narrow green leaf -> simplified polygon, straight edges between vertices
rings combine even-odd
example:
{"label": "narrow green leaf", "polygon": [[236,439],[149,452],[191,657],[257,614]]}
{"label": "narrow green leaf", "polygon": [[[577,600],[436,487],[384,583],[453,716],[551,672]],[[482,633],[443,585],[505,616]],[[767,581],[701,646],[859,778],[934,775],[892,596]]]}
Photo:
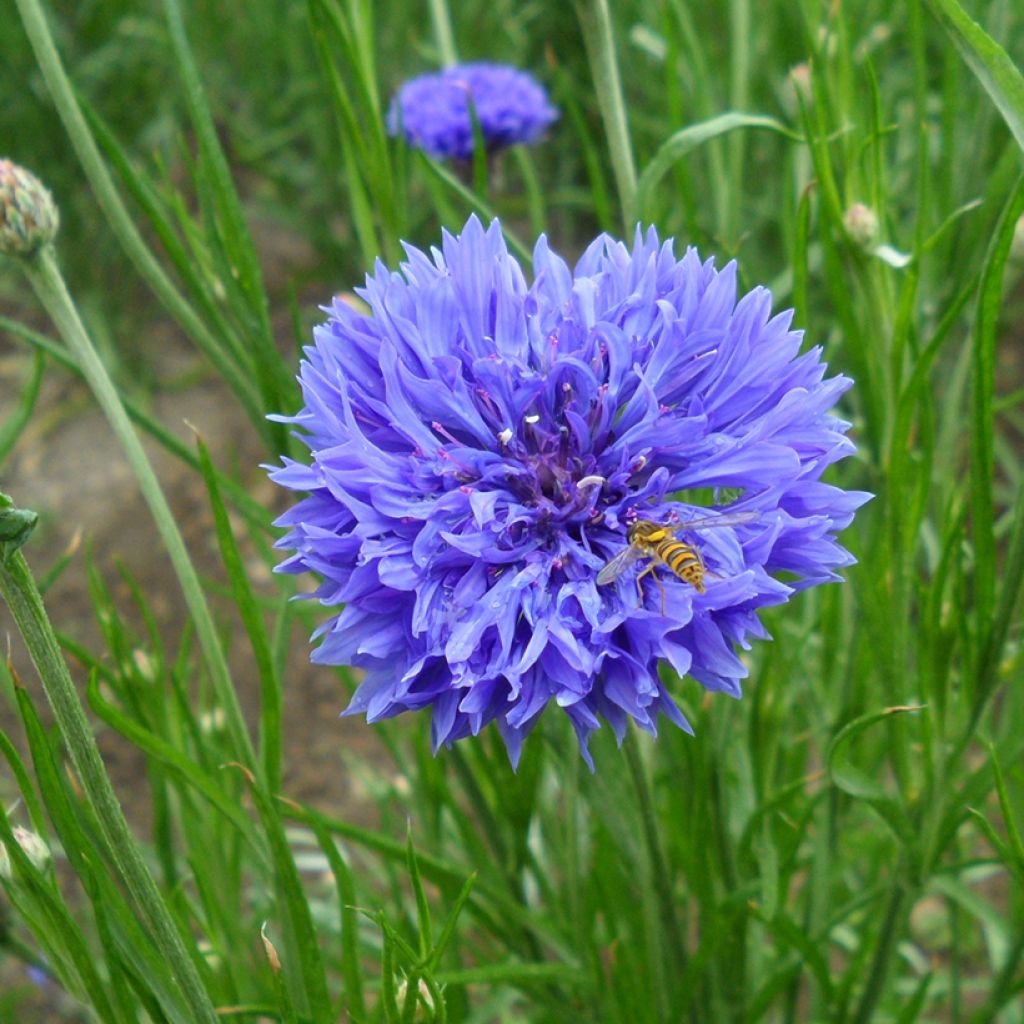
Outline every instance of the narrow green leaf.
{"label": "narrow green leaf", "polygon": [[0,751],[4,756],[14,776],[20,796],[25,802],[34,831],[45,839],[48,834],[48,830],[42,805],[26,769],[17,751],[5,732],[0,729]]}
{"label": "narrow green leaf", "polygon": [[417,906],[417,915],[418,933],[420,944],[420,956],[426,958],[429,954],[433,945],[430,910],[420,873],[412,838],[411,822],[407,825],[406,848],[406,860]]}
{"label": "narrow green leaf", "polygon": [[[470,210],[477,213],[488,221],[496,218],[496,213],[485,199],[466,187],[458,178],[436,160],[429,157],[421,151],[417,154],[420,166],[425,168],[465,201]],[[503,223],[502,233],[511,249],[528,267],[532,265],[532,253]]]}
{"label": "narrow green leaf", "polygon": [[278,891],[278,905],[286,914],[293,940],[285,951],[297,960],[302,982],[301,998],[295,999],[297,1007],[307,1005],[313,1024],[334,1024],[331,999],[328,991],[324,961],[310,909],[274,797],[268,793],[261,781],[245,772],[255,804],[268,840]]}
{"label": "narrow green leaf", "polygon": [[396,974],[397,970],[395,951],[397,936],[389,927],[382,912],[374,916],[382,931],[381,980],[381,1000],[388,1024],[402,1024],[397,999]]}
{"label": "narrow green leaf", "polygon": [[977,78],[997,108],[1020,147],[1024,151],[1024,77],[1003,49],[964,10],[957,0],[928,0],[929,7],[950,36],[965,62]]}
{"label": "narrow green leaf", "polygon": [[902,1007],[898,1015],[895,1019],[895,1024],[914,1024],[921,1019],[920,1015],[926,999],[934,974],[930,972],[921,977],[911,996]]}
{"label": "narrow green leaf", "polygon": [[470,968],[437,972],[436,981],[447,986],[489,984],[539,985],[553,982],[573,988],[578,988],[586,984],[587,979],[583,973],[560,963],[502,963]]}
{"label": "narrow green leaf", "polygon": [[96,959],[74,917],[68,909],[59,892],[32,863],[14,836],[5,810],[0,804],[0,837],[15,872],[14,880],[8,890],[12,900],[24,916],[31,919],[37,915],[35,933],[44,943],[51,961],[50,967],[73,994],[84,1001],[89,1001],[103,1021],[120,1021],[108,999],[106,982],[97,970]]}
{"label": "narrow green leaf", "polygon": [[1007,835],[1008,845],[1019,870],[1024,871],[1024,847],[1007,790],[997,751],[993,745],[989,743],[989,751],[993,769],[998,797],[1004,825]]}
{"label": "narrow green leaf", "polygon": [[103,698],[93,673],[88,690],[89,705],[96,715],[152,758],[170,768],[201,795],[235,827],[261,859],[266,863],[266,852],[251,822],[234,799],[213,783],[192,760],[165,740],[139,725]]}
{"label": "narrow green leaf", "polygon": [[776,119],[767,116],[729,112],[679,130],[663,143],[641,173],[636,190],[636,204],[637,218],[643,221],[651,215],[651,205],[656,187],[676,162],[688,153],[707,142],[740,128],[749,128],[770,130],[794,141],[802,141],[801,136]]}
{"label": "narrow green leaf", "polygon": [[[970,444],[971,456],[971,507],[975,562],[973,577],[975,596],[974,616],[979,650],[983,657],[987,654],[994,612],[997,573],[993,494],[994,477],[993,406],[996,337],[1002,301],[1002,280],[1016,224],[1024,209],[1024,176],[1021,176],[1010,194],[990,243],[982,273],[972,351],[972,390]],[[978,681],[983,693],[975,695],[975,721],[980,704],[989,696],[983,679]]]}
{"label": "narrow green leaf", "polygon": [[356,892],[352,873],[332,838],[319,822],[311,820],[310,825],[327,860],[335,880],[338,893],[342,952],[342,973],[344,980],[345,1003],[350,1017],[355,1021],[363,1019],[366,1013],[363,991],[363,970],[360,962],[358,940],[358,916],[356,910]]}
{"label": "narrow green leaf", "polygon": [[431,972],[435,971],[445,950],[454,934],[455,927],[459,917],[469,898],[477,879],[477,875],[473,872],[466,880],[447,917],[440,933],[436,944],[430,952],[426,965]]}
{"label": "narrow green leaf", "polygon": [[[198,458],[184,443],[146,412],[131,397],[123,396],[123,402],[129,417],[174,456],[195,469],[199,468]],[[81,370],[66,349],[48,337],[0,314],[0,329],[8,331],[34,348],[47,355],[62,367],[81,377]],[[273,532],[265,508],[234,480],[227,477],[219,477],[219,483],[232,503],[251,525],[258,527],[268,534]],[[46,587],[40,584],[40,590],[45,592]]]}
{"label": "narrow green leaf", "polygon": [[162,0],[171,43],[199,147],[200,157],[218,219],[218,240],[223,243],[229,264],[229,279],[238,281],[258,328],[250,339],[253,347],[251,366],[261,386],[262,397],[274,408],[279,402],[277,384],[284,367],[273,343],[266,296],[258,260],[226,158],[219,142],[207,99],[189,44],[178,0]]}
{"label": "narrow green leaf", "polygon": [[281,789],[282,747],[282,708],[281,681],[276,672],[270,641],[263,614],[257,603],[220,494],[217,475],[202,437],[197,435],[196,442],[200,466],[210,500],[219,547],[234,599],[249,638],[257,668],[260,690],[260,753],[266,784],[272,794]]}
{"label": "narrow green leaf", "polygon": [[45,356],[38,349],[34,354],[33,362],[27,382],[22,386],[20,395],[0,428],[0,466],[5,462],[12,449],[17,442],[32,415],[40,390],[45,368]]}
{"label": "narrow green leaf", "polygon": [[921,710],[919,706],[888,707],[882,711],[863,715],[844,726],[831,742],[826,753],[826,760],[832,781],[842,790],[851,796],[865,801],[875,808],[900,839],[909,845],[916,842],[913,828],[901,803],[888,794],[884,787],[873,777],[850,761],[848,748],[851,741],[866,730],[887,719],[890,715]]}

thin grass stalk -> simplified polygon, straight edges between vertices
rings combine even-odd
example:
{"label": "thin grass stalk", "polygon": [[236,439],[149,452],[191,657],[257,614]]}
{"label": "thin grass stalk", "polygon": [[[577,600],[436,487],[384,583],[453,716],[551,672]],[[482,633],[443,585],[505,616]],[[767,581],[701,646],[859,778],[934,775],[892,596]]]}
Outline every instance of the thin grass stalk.
{"label": "thin grass stalk", "polygon": [[[124,396],[121,400],[130,419],[145,431],[171,454],[197,472],[200,467],[198,456],[164,426],[151,416],[132,398]],[[83,376],[80,367],[64,348],[49,338],[0,314],[0,330],[6,330],[49,357],[60,366],[78,377]],[[218,482],[228,499],[251,527],[267,535],[273,535],[274,531],[268,519],[265,508],[250,495],[235,479],[218,474]],[[41,586],[43,593],[48,588]]]}
{"label": "thin grass stalk", "polygon": [[630,778],[637,796],[644,839],[653,882],[660,907],[660,917],[672,963],[667,965],[678,974],[685,969],[687,959],[685,945],[675,906],[675,897],[669,876],[667,863],[659,835],[659,825],[645,769],[641,759],[636,737],[630,734],[622,745]]}
{"label": "thin grass stalk", "polygon": [[56,48],[38,0],[17,0],[22,21],[52,98],[101,210],[131,261],[172,317],[193,340],[227,382],[251,419],[265,434],[269,433],[257,392],[248,375],[232,364],[219,340],[209,332],[193,308],[179,292],[146,244],[122,201],[76,98]]}
{"label": "thin grass stalk", "polygon": [[577,16],[581,26],[598,102],[608,139],[608,148],[619,197],[624,226],[627,233],[631,230],[637,213],[635,204],[637,177],[621,82],[616,55],[609,0],[576,0]]}
{"label": "thin grass stalk", "polygon": [[455,43],[450,14],[446,0],[430,0],[429,4],[436,45],[444,67],[450,67],[458,64],[458,57]]}
{"label": "thin grass stalk", "polygon": [[880,924],[877,943],[867,978],[867,982],[856,1011],[852,1018],[852,1024],[869,1024],[874,1019],[878,1002],[884,991],[886,981],[911,902],[909,890],[901,877],[902,865],[899,865],[890,883],[888,898]]}
{"label": "thin grass stalk", "polygon": [[130,830],[106,772],[92,732],[30,570],[21,552],[15,552],[6,562],[0,561],[0,589],[24,638],[86,797],[103,829],[103,837],[109,853],[143,919],[150,925],[157,948],[165,956],[197,1021],[216,1024],[218,1018],[194,964]]}
{"label": "thin grass stalk", "polygon": [[231,679],[224,652],[198,577],[163,491],[107,371],[86,332],[66,288],[51,246],[45,245],[33,258],[24,260],[22,264],[36,293],[71,350],[124,451],[150,509],[183,591],[218,698],[224,709],[228,727],[238,759],[248,767],[255,767],[253,748]]}

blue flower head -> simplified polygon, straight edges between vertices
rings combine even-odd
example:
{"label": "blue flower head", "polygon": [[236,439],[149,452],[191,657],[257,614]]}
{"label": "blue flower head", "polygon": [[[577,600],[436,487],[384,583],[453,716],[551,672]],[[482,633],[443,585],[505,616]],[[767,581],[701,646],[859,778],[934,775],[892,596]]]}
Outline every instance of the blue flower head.
{"label": "blue flower head", "polygon": [[535,142],[558,116],[545,91],[529,74],[508,66],[481,62],[452,66],[438,73],[424,75],[407,81],[392,102],[387,119],[388,130],[393,135],[403,134],[409,144],[439,158],[470,159],[475,145],[470,110],[470,97],[487,150],[492,151],[515,144]]}
{"label": "blue flower head", "polygon": [[[311,465],[287,460],[271,474],[279,485],[308,494],[277,521],[289,531],[278,544],[294,553],[278,568],[287,573],[317,572],[323,581],[312,596],[336,613],[317,630],[316,662],[359,666],[366,673],[346,713],[365,713],[370,722],[429,706],[435,749],[497,723],[514,764],[524,739],[550,702],[570,716],[586,760],[589,735],[605,720],[622,740],[629,718],[653,733],[659,713],[690,730],[658,674],[661,660],[709,688],[738,696],[747,670],[734,649],[765,635],[756,614],[854,561],[835,539],[868,496],[821,482],[826,467],[854,452],[843,422],[828,411],[852,382],[841,376],[827,378],[819,348],[800,353],[802,333],[790,330],[791,311],[771,316],[771,294],[759,287],[737,301],[735,263],[718,270],[690,248],[680,260],[651,228],[628,246],[602,234],[572,268],[538,239],[532,284],[508,251],[497,221],[485,229],[476,218],[428,254],[410,247],[398,273],[379,263],[359,294],[368,313],[336,300],[301,366],[305,407],[290,419],[311,451]],[[608,583],[596,577],[629,546],[631,524],[666,524],[699,563],[698,586],[645,554]],[[733,526],[687,532],[685,523],[724,514]]]}

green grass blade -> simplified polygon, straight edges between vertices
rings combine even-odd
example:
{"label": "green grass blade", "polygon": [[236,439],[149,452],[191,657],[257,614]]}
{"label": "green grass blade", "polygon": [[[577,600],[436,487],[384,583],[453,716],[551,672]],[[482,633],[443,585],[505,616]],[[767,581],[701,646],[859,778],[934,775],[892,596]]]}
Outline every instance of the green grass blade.
{"label": "green grass blade", "polygon": [[358,933],[358,914],[356,910],[356,893],[353,874],[328,832],[317,821],[311,821],[310,825],[327,860],[335,880],[338,893],[341,936],[341,957],[346,1009],[353,1020],[362,1020],[366,1012],[363,990],[363,971],[359,956]]}
{"label": "green grass blade", "polygon": [[201,471],[207,487],[222,559],[226,570],[235,602],[249,638],[259,677],[260,695],[260,756],[267,786],[272,794],[281,789],[282,753],[282,691],[281,680],[276,671],[270,640],[262,612],[257,603],[220,494],[217,477],[207,448],[201,437],[197,435],[197,447]]}
{"label": "green grass blade", "polygon": [[84,116],[58,54],[38,0],[17,0],[23,22],[55,104],[98,202],[109,224],[132,263],[170,314],[204,352],[217,350],[218,342],[192,307],[178,290],[142,237],[118,192]]}
{"label": "green grass blade", "polygon": [[267,792],[263,783],[246,772],[257,811],[266,833],[278,892],[278,907],[287,921],[291,940],[285,952],[297,962],[301,984],[300,991],[291,993],[297,1007],[306,1007],[313,1024],[334,1024],[335,1019],[328,990],[324,960],[308,902],[274,797]]}
{"label": "green grass blade", "polygon": [[[144,430],[174,456],[194,469],[199,470],[199,459],[190,448],[144,410],[139,403],[128,396],[123,396],[123,404],[131,420]],[[0,329],[7,331],[48,356],[63,368],[81,377],[81,369],[66,349],[46,336],[0,314]],[[236,480],[218,474],[218,481],[225,494],[250,525],[261,529],[269,535],[273,532],[264,506],[255,500]]]}
{"label": "green grass blade", "polygon": [[265,862],[266,854],[257,832],[234,798],[225,792],[208,778],[192,759],[165,740],[144,728],[104,699],[101,694],[94,674],[88,690],[89,706],[98,717],[146,753],[147,757],[169,768],[197,792],[228,821],[233,825],[246,840],[253,851]]}
{"label": "green grass blade", "polygon": [[427,958],[433,946],[432,928],[430,914],[430,910],[419,869],[415,851],[412,841],[411,823],[407,826],[406,849],[406,861],[416,901],[418,933],[421,958]]}
{"label": "green grass blade", "polygon": [[[993,495],[994,476],[993,407],[996,338],[1002,301],[1002,280],[1016,224],[1024,209],[1024,175],[1009,196],[987,252],[981,280],[972,351],[972,388],[970,441],[971,461],[971,502],[975,565],[973,577],[975,594],[974,610],[979,651],[987,653],[994,612],[997,574]],[[972,723],[980,712],[977,702],[987,699],[987,692],[976,695],[976,708]]]}
{"label": "green grass blade", "polygon": [[[484,199],[468,188],[453,174],[437,161],[420,152],[418,155],[420,166],[426,168],[434,176],[464,200],[469,209],[489,221],[496,218],[496,212]],[[502,233],[511,251],[518,256],[527,268],[532,265],[532,253],[518,237],[502,223]]]}
{"label": "green grass blade", "polygon": [[914,832],[903,806],[868,772],[852,763],[847,746],[857,736],[894,714],[922,710],[918,707],[892,707],[881,711],[860,716],[843,727],[832,740],[826,754],[826,760],[832,781],[844,792],[873,806],[901,840],[909,845],[915,842]]}
{"label": "green grass blade", "polygon": [[1024,151],[1024,77],[1002,47],[985,32],[964,10],[957,0],[928,0],[928,6],[950,36],[964,60],[978,79],[999,111],[1020,148]]}
{"label": "green grass blade", "polygon": [[4,463],[30,420],[39,395],[45,367],[45,358],[40,350],[36,350],[27,382],[22,387],[20,396],[0,428],[0,466]]}
{"label": "green grass blade", "polygon": [[801,137],[775,118],[759,115],[730,112],[679,130],[663,143],[641,173],[636,190],[635,208],[639,219],[643,221],[651,215],[654,193],[659,183],[679,159],[707,142],[742,128],[760,129],[772,131],[794,141],[800,141]]}

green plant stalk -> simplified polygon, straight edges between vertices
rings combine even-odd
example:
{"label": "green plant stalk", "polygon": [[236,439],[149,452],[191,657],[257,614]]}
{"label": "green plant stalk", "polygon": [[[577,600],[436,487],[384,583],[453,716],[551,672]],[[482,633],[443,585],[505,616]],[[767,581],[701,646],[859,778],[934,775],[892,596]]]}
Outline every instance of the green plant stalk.
{"label": "green plant stalk", "polygon": [[0,588],[29,650],[80,782],[102,826],[108,850],[143,919],[149,923],[157,947],[166,958],[197,1021],[215,1024],[218,1018],[194,964],[130,830],[107,775],[93,735],[29,567],[21,553],[16,552],[0,565]]}
{"label": "green plant stalk", "polygon": [[113,384],[83,326],[62,278],[52,246],[47,245],[21,263],[37,295],[56,325],[106,416],[131,465],[178,577],[219,700],[223,707],[237,758],[248,767],[258,771],[252,745],[230,676],[223,649],[197,575],[164,494]]}
{"label": "green plant stalk", "polygon": [[645,843],[650,863],[652,879],[660,906],[662,925],[667,936],[669,952],[674,962],[670,965],[680,975],[686,966],[686,950],[675,906],[675,899],[669,877],[667,864],[659,836],[659,825],[636,737],[630,734],[623,744],[623,750],[632,783],[637,794]]}
{"label": "green plant stalk", "polygon": [[856,1013],[853,1017],[853,1024],[868,1024],[873,1019],[878,1001],[882,995],[891,964],[903,927],[909,907],[913,905],[913,899],[900,875],[902,864],[890,882],[889,893],[879,932],[879,937],[865,987]]}
{"label": "green plant stalk", "polygon": [[232,387],[235,394],[255,423],[262,425],[263,411],[256,391],[231,364],[221,344],[207,329],[188,301],[182,296],[148,247],[135,225],[117,190],[83,114],[56,49],[44,15],[37,0],[17,0],[22,21],[54,103],[98,203],[129,258],[145,279],[160,301]]}
{"label": "green plant stalk", "polygon": [[431,21],[433,26],[436,43],[443,65],[448,68],[458,63],[458,59],[449,10],[446,0],[430,0]]}
{"label": "green plant stalk", "polygon": [[[151,416],[136,402],[126,395],[122,401],[130,419],[151,436],[170,453],[194,470],[199,471],[200,467],[198,456],[164,426]],[[31,346],[39,353],[47,355],[62,368],[79,377],[83,375],[77,363],[60,344],[14,320],[0,314],[0,330],[7,331]],[[250,526],[260,530],[265,534],[272,535],[274,531],[267,520],[265,508],[250,495],[241,484],[226,476],[219,476],[218,484],[238,511]]]}
{"label": "green plant stalk", "polygon": [[576,8],[592,73],[599,106],[607,135],[609,152],[618,191],[625,229],[629,233],[636,216],[635,201],[637,178],[620,77],[616,57],[610,10],[608,0],[577,0]]}

